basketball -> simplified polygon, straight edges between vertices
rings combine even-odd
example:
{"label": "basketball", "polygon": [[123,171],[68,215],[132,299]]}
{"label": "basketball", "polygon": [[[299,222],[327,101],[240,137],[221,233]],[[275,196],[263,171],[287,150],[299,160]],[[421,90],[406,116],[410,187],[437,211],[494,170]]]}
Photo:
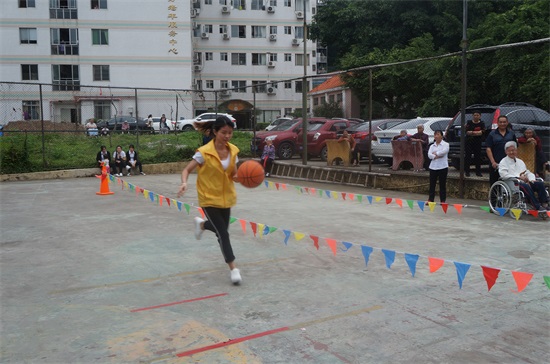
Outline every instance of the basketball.
{"label": "basketball", "polygon": [[250,188],[254,188],[258,186],[263,182],[265,173],[263,167],[259,162],[251,160],[247,160],[241,164],[238,168],[237,173],[240,183],[245,187]]}

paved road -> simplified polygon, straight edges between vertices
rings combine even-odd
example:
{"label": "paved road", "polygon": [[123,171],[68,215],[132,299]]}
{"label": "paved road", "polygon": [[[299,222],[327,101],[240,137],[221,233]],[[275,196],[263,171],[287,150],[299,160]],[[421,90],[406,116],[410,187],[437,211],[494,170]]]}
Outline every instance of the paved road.
{"label": "paved road", "polygon": [[[426,196],[330,185],[298,183],[316,196],[299,193],[295,186],[250,189],[238,188],[239,203],[231,212],[237,219],[229,229],[243,279],[242,286],[232,286],[214,236],[206,231],[201,241],[194,240],[192,218],[197,215],[195,191],[179,200],[190,207],[190,216],[163,201],[162,207],[134,191],[121,190],[122,185],[112,184],[113,196],[96,196],[100,181],[94,178],[0,183],[1,253],[1,363],[106,363],[137,362],[176,363],[185,362],[222,363],[543,363],[549,355],[549,291],[542,278],[550,273],[548,237],[549,223],[528,216],[518,221],[466,207],[460,215],[452,206],[446,215],[438,207],[432,212],[385,203],[385,197],[421,200]],[[169,198],[175,198],[179,175],[150,175],[126,178],[128,182]],[[502,268],[495,286],[488,292],[480,265]],[[519,294],[511,270],[535,274],[525,290]],[[250,221],[278,228],[267,236],[253,237]],[[471,265],[459,290],[455,261]],[[429,273],[427,256],[445,259],[445,265],[435,273]],[[414,279],[404,259],[404,253],[419,255]],[[395,252],[395,261],[388,270],[382,249]],[[362,251],[362,244],[374,248],[367,266]],[[338,199],[318,196],[318,190],[337,192]],[[364,195],[363,202],[351,201],[349,193]],[[318,251],[309,235],[320,236]],[[479,204],[479,201],[451,201],[463,204]],[[284,229],[292,233],[286,245]],[[338,249],[335,256],[330,247],[333,242]],[[371,205],[365,196],[376,197]]]}

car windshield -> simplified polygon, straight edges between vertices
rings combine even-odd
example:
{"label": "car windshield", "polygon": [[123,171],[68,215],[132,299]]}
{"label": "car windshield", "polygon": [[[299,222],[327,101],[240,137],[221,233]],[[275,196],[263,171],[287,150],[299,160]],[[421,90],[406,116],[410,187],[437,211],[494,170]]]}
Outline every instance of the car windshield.
{"label": "car windshield", "polygon": [[291,127],[295,125],[296,121],[294,120],[287,120],[289,121],[285,121],[282,123],[273,128],[271,131],[282,131],[290,129]]}
{"label": "car windshield", "polygon": [[408,129],[413,129],[420,124],[423,124],[427,122],[427,120],[423,119],[413,119],[411,120],[410,120],[401,124],[398,124],[391,128],[392,129],[398,126],[400,130],[401,129],[405,130]]}

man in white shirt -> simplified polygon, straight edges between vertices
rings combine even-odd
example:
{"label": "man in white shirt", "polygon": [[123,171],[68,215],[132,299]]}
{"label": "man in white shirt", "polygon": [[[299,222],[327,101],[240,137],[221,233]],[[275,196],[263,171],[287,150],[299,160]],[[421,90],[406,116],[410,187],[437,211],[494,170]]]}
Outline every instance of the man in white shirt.
{"label": "man in white shirt", "polygon": [[[546,214],[546,211],[550,210],[548,207],[548,197],[545,188],[544,183],[540,181],[536,181],[536,176],[528,170],[525,164],[521,159],[517,158],[517,145],[515,141],[510,141],[505,144],[505,151],[507,156],[500,161],[498,167],[500,177],[502,180],[519,179],[520,186],[524,192],[532,202],[536,210]],[[538,199],[536,197],[534,192],[536,192]]]}

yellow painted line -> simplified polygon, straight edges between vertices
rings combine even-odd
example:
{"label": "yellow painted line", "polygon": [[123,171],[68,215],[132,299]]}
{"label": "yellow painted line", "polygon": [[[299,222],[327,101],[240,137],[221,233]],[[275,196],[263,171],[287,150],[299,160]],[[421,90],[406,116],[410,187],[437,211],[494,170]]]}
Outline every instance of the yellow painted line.
{"label": "yellow painted line", "polygon": [[376,305],[374,306],[357,310],[336,315],[326,317],[314,320],[304,322],[289,326],[288,326],[290,330],[300,329],[301,328],[321,323],[338,319],[347,317],[354,316],[364,313],[367,313],[384,308],[380,305]]}

